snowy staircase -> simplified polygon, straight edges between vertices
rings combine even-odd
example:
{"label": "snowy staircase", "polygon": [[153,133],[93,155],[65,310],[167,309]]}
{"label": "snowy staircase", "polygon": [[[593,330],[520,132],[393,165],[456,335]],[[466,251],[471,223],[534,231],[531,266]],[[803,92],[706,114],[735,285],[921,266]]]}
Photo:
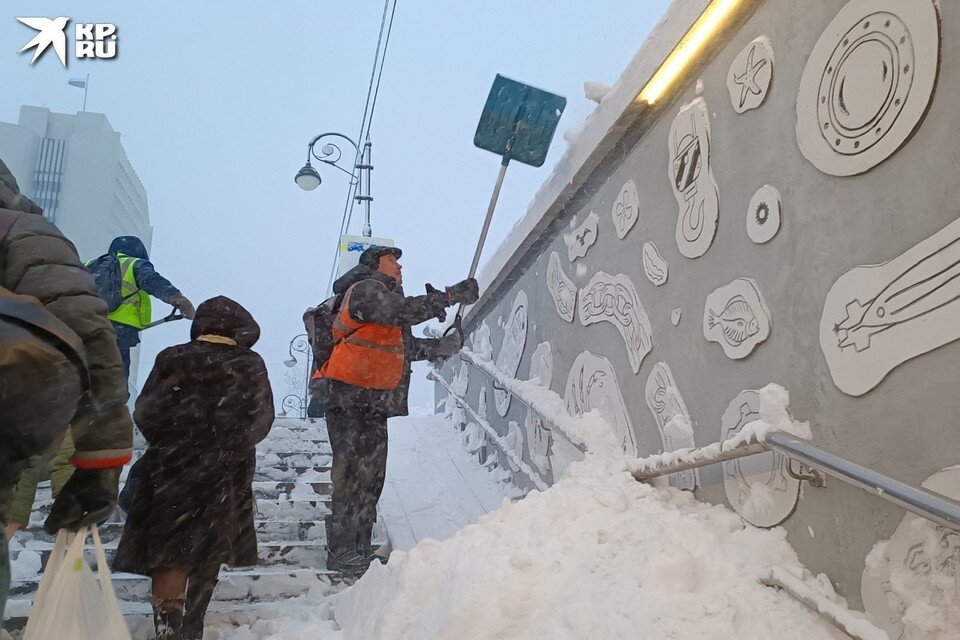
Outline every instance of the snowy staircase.
{"label": "snowy staircase", "polygon": [[[221,571],[220,580],[209,610],[211,619],[222,615],[255,614],[256,609],[303,595],[313,587],[328,588],[335,576],[326,571],[326,539],[324,522],[331,490],[329,471],[331,456],[324,422],[278,417],[266,440],[258,445],[254,489],[257,508],[255,519],[260,564],[256,567]],[[42,483],[38,491],[29,529],[19,533],[11,545],[14,578],[6,611],[5,629],[15,630],[23,628],[41,577],[30,575],[45,566],[53,546],[53,538],[43,531],[42,524],[52,504],[49,483]],[[142,631],[134,637],[143,637],[142,629],[150,625],[150,579],[143,576],[119,573],[112,577],[121,606],[132,628]],[[118,509],[100,529],[108,558],[112,558],[123,529],[124,513]],[[93,563],[92,550],[88,550],[88,559]]]}

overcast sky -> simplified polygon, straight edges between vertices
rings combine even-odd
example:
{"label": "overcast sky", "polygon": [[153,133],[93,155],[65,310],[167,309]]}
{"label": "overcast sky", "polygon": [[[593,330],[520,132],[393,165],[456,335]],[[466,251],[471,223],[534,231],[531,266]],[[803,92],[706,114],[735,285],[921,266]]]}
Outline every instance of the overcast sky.
{"label": "overcast sky", "polygon": [[[21,103],[73,114],[82,106],[82,91],[67,85],[67,79],[91,74],[87,110],[105,113],[122,138],[127,154],[147,190],[154,235],[152,258],[158,269],[196,303],[222,293],[245,305],[260,323],[264,335],[256,348],[267,362],[278,398],[288,391],[283,364],[291,338],[302,331],[302,310],[323,300],[348,185],[346,175],[320,165],[324,182],[315,192],[301,192],[292,179],[305,160],[306,143],[318,132],[337,131],[357,137],[384,3],[380,0],[266,2],[150,2],[6,1],[0,21],[0,121],[16,122]],[[595,105],[583,98],[583,81],[614,82],[670,2],[664,0],[497,0],[455,2],[399,0],[373,127],[373,233],[394,239],[402,249],[406,293],[419,295],[426,284],[447,285],[466,276],[498,167],[498,158],[471,145],[477,120],[495,74],[500,73],[566,96],[569,102],[546,163],[539,169],[511,163],[484,254],[488,257],[518,219],[566,147],[563,132],[578,130]],[[109,61],[72,61],[65,71],[53,54],[28,67],[30,55],[16,52],[35,33],[13,19],[17,16],[67,16],[78,22],[108,22],[118,25],[119,58]],[[159,349],[189,339],[186,322],[145,331],[138,386],[144,381]],[[415,375],[414,404],[433,398],[422,370]],[[351,231],[360,234],[361,215],[355,215]]]}

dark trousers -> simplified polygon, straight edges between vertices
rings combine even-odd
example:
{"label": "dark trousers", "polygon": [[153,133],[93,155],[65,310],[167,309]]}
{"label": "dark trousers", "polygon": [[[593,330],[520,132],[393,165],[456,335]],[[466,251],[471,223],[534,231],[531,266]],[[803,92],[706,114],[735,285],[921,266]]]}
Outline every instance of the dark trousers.
{"label": "dark trousers", "polygon": [[387,419],[384,414],[368,406],[329,407],[325,416],[333,454],[331,475],[332,487],[331,515],[327,522],[328,552],[335,557],[352,550],[364,551],[370,547],[373,526],[376,520],[376,506],[384,486],[388,446]]}
{"label": "dark trousers", "polygon": [[[0,525],[5,525],[10,502],[21,472],[31,457],[48,450],[64,434],[77,410],[83,391],[77,368],[61,351],[22,326],[0,319]],[[9,587],[9,562],[5,540],[0,546],[0,620],[2,615]]]}

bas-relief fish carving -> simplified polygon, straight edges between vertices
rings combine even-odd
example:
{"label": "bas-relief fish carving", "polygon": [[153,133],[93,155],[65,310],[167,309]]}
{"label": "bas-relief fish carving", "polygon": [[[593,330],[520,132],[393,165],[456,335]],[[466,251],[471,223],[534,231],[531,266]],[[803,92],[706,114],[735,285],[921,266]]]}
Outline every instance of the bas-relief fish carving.
{"label": "bas-relief fish carving", "polygon": [[719,312],[708,310],[708,327],[712,328],[716,326],[720,327],[727,342],[732,345],[739,346],[747,339],[759,333],[759,322],[754,312],[743,296],[737,295],[728,301],[723,310]]}
{"label": "bas-relief fish carving", "polygon": [[640,302],[634,286],[627,276],[620,274],[614,277],[601,271],[595,274],[586,287],[579,292],[579,310],[581,323],[586,326],[603,321],[608,321],[615,325],[626,343],[628,355],[634,373],[638,372],[642,360],[652,348],[652,331],[649,319]]}
{"label": "bas-relief fish carving", "polygon": [[559,315],[565,320],[569,322],[573,321],[576,310],[577,289],[573,281],[566,275],[561,265],[558,253],[554,250],[550,257],[547,270],[547,286]]}
{"label": "bas-relief fish carving", "polygon": [[703,333],[707,340],[719,343],[728,357],[738,359],[746,357],[762,342],[766,340],[770,332],[770,314],[755,281],[747,278],[738,278],[729,284],[719,288],[709,295],[705,303],[703,321]]}

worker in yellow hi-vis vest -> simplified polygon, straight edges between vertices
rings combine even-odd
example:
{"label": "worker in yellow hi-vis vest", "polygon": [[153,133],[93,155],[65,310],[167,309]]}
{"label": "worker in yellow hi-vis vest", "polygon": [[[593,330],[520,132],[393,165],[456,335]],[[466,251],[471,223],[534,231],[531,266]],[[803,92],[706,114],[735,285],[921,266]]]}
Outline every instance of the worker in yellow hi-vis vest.
{"label": "worker in yellow hi-vis vest", "polygon": [[151,325],[152,319],[151,296],[177,308],[184,318],[190,319],[194,318],[194,306],[171,282],[159,274],[149,260],[146,248],[140,238],[133,236],[119,236],[112,241],[108,253],[88,263],[87,267],[93,273],[100,295],[108,304],[109,318],[113,323],[117,336],[117,342],[127,374],[130,368],[130,350],[140,343],[140,332]]}

